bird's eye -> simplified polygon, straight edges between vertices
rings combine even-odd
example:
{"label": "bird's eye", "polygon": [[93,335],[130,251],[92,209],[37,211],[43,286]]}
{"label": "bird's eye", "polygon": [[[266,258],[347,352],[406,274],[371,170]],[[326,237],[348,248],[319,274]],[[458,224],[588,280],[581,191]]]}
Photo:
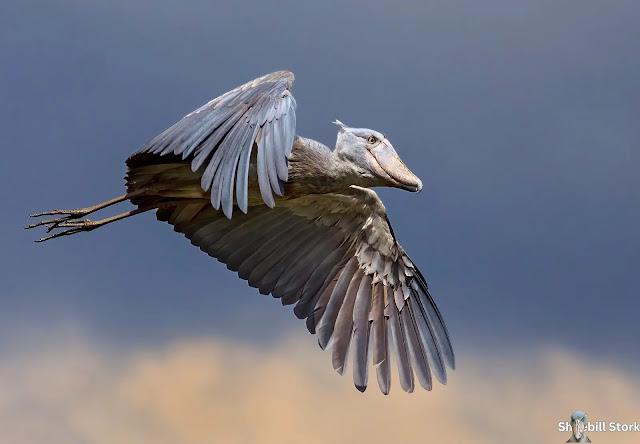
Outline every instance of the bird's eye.
{"label": "bird's eye", "polygon": [[370,144],[373,144],[377,142],[377,138],[374,136],[370,136],[367,138],[367,142]]}

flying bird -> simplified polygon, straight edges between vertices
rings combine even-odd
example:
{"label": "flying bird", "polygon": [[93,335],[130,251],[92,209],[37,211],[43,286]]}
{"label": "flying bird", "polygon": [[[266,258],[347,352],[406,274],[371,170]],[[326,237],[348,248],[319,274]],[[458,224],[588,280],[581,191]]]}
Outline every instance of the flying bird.
{"label": "flying bird", "polygon": [[[185,116],[127,159],[126,194],[91,207],[72,210],[53,210],[31,216],[54,215],[58,218],[40,221],[27,227],[46,226],[52,234],[36,242],[87,231],[148,211],[154,211],[158,220],[167,222],[203,251],[221,262],[261,292],[280,299],[283,305],[294,304],[294,315],[305,320],[309,333],[316,334],[321,348],[331,348],[333,368],[343,375],[351,354],[355,387],[362,392],[367,388],[369,360],[373,361],[380,390],[388,395],[391,383],[390,351],[394,352],[401,389],[412,393],[416,379],[426,390],[432,389],[432,376],[445,385],[447,377],[446,367],[455,369],[454,353],[444,320],[428,290],[425,279],[397,241],[382,202],[371,187],[393,187],[419,193],[423,183],[404,164],[385,135],[374,130],[350,127],[340,122],[335,149],[296,134],[296,102],[290,91],[295,78],[291,72],[281,71],[260,77],[224,94]],[[137,208],[110,218],[92,221],[83,217],[128,199]]]}

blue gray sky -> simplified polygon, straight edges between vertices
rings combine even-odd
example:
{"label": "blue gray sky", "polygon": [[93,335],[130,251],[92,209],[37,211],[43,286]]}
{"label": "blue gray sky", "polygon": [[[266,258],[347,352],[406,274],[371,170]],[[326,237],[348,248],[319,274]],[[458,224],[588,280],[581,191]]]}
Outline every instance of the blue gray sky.
{"label": "blue gray sky", "polygon": [[[126,157],[174,121],[214,97],[257,76],[280,69],[292,70],[297,78],[293,91],[298,103],[298,133],[333,146],[337,128],[329,122],[337,118],[350,125],[385,132],[403,159],[425,184],[419,196],[397,190],[379,190],[399,240],[422,271],[447,321],[456,349],[495,354],[547,345],[578,350],[590,359],[638,368],[640,289],[640,56],[640,3],[635,0],[562,2],[554,1],[315,2],[308,1],[269,2],[29,0],[4,4],[0,20],[0,122],[4,145],[0,173],[3,208],[0,296],[0,346],[9,346],[29,334],[44,347],[51,333],[73,326],[95,341],[117,348],[165,343],[179,338],[203,335],[260,345],[288,336],[308,335],[290,309],[259,293],[148,214],[86,234],[39,244],[31,242],[42,233],[22,230],[31,212],[85,206],[123,194]],[[460,366],[465,366],[465,353],[458,352]]]}

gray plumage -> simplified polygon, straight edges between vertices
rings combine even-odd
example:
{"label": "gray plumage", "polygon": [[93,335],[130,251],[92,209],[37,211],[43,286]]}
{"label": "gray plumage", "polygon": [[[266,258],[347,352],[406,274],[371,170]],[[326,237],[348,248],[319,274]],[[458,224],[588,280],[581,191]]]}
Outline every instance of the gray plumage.
{"label": "gray plumage", "polygon": [[324,309],[324,314],[320,320],[318,328],[318,338],[321,348],[326,348],[333,334],[339,311],[343,304],[347,290],[358,267],[357,259],[352,258],[340,274],[333,289],[326,306]]}
{"label": "gray plumage", "polygon": [[412,362],[412,368],[414,369],[420,383],[425,390],[431,390],[432,386],[431,381],[431,377],[427,359],[422,345],[419,341],[417,335],[417,329],[413,315],[410,310],[410,306],[406,306],[400,313],[400,318],[403,329],[406,342]]}
{"label": "gray plumage", "polygon": [[569,443],[590,443],[591,441],[585,433],[587,426],[587,414],[583,411],[577,410],[572,412],[571,419],[571,423],[572,433],[570,437],[566,442]]}
{"label": "gray plumage", "polygon": [[343,374],[350,345],[353,329],[353,311],[357,294],[364,276],[362,269],[357,268],[348,286],[335,323],[332,348],[332,353],[333,367],[338,373]]}
{"label": "gray plumage", "polygon": [[[261,292],[279,298],[283,305],[294,304],[294,315],[306,321],[307,330],[317,335],[320,348],[332,347],[332,366],[342,375],[351,356],[354,382],[360,392],[367,388],[370,365],[375,366],[379,389],[387,395],[391,387],[390,354],[395,354],[401,388],[410,393],[414,388],[414,374],[425,389],[431,389],[431,372],[443,384],[447,382],[446,367],[454,368],[455,362],[449,334],[422,275],[398,243],[389,222],[384,205],[370,187],[385,186],[420,192],[423,183],[405,166],[384,134],[365,128],[351,128],[336,120],[339,130],[334,151],[320,142],[296,136],[296,103],[290,91],[295,77],[289,72],[281,71],[253,80],[205,104],[158,135],[127,160],[127,195],[86,209],[41,213],[67,215],[32,225],[48,225],[50,229],[68,228],[47,238],[89,230],[140,212],[155,210],[158,220],[166,221],[201,250],[220,261]],[[101,221],[74,221],[95,211],[127,199],[138,209]]]}
{"label": "gray plumage", "polygon": [[[271,192],[267,187],[265,176],[269,177],[269,170],[278,171],[279,181],[287,181],[286,158],[291,151],[295,132],[295,101],[289,92],[294,80],[293,74],[282,71],[261,77],[215,99],[181,119],[144,146],[140,152],[164,155],[172,154],[181,155],[183,159],[192,158],[192,170],[196,171],[206,164],[201,180],[202,187],[206,192],[211,187],[211,203],[216,210],[222,206],[225,215],[231,217],[234,205],[233,194],[236,190],[238,208],[244,212],[248,211],[248,167],[253,146],[256,141],[267,154],[260,159],[259,172],[262,177],[261,192],[269,206],[273,206]],[[271,182],[274,192],[280,189],[280,184]],[[269,128],[266,132],[258,130],[265,127]]]}
{"label": "gray plumage", "polygon": [[373,300],[370,315],[370,319],[372,322],[374,344],[373,349],[373,364],[378,365],[386,359],[387,353],[387,334],[384,313],[384,286],[380,283],[376,283],[373,292]]}
{"label": "gray plumage", "polygon": [[401,323],[399,312],[396,304],[392,302],[388,304],[389,312],[385,314],[389,321],[391,336],[394,343],[394,348],[396,353],[396,357],[401,388],[408,393],[413,392],[414,388],[414,383],[413,372],[411,366],[405,333]]}
{"label": "gray plumage", "polygon": [[369,317],[371,301],[372,287],[372,275],[365,275],[361,281],[356,297],[353,309],[353,335],[354,357],[354,382],[358,390],[362,391],[366,390],[368,374],[369,331],[370,333]]}

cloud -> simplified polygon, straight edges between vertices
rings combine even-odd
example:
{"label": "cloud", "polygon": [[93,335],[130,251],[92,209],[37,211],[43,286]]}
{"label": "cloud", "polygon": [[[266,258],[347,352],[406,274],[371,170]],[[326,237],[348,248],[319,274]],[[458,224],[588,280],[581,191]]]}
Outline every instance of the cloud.
{"label": "cloud", "polygon": [[[565,442],[567,433],[557,432],[558,422],[567,420],[574,409],[587,411],[590,421],[602,420],[626,422],[640,421],[640,389],[634,376],[612,366],[596,365],[568,351],[552,350],[488,356],[460,353],[459,370],[453,373],[447,386],[436,386],[432,392],[402,393],[395,379],[390,396],[380,395],[374,382],[364,394],[358,393],[347,378],[340,378],[330,368],[327,354],[310,346],[309,342],[282,342],[267,349],[213,338],[187,339],[160,346],[126,350],[114,350],[74,335],[47,341],[47,349],[29,346],[2,353],[0,367],[0,427],[4,442],[19,443],[209,443],[343,443],[464,442],[485,443],[508,442]],[[622,443],[637,440],[635,433],[591,433],[593,442]]]}

